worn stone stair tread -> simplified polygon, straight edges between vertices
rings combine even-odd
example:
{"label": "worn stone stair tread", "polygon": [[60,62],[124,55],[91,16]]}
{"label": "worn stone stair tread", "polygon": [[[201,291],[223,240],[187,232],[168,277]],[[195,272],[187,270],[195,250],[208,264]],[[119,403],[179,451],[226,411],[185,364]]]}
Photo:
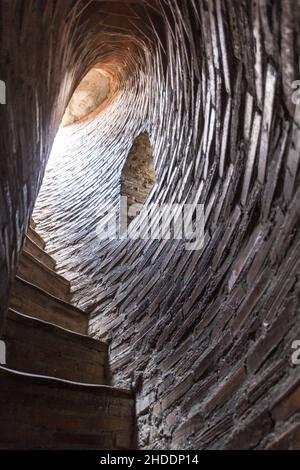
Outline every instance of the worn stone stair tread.
{"label": "worn stone stair tread", "polygon": [[12,292],[10,304],[12,308],[26,315],[43,320],[74,332],[82,334],[87,334],[88,328],[88,316],[84,311],[57,297],[38,286],[19,276],[16,276],[12,288]]}
{"label": "worn stone stair tread", "polygon": [[44,250],[46,245],[46,244],[43,238],[36,232],[35,228],[34,228],[30,225],[28,228],[26,236],[36,243],[40,248]]}
{"label": "worn stone stair tread", "polygon": [[[0,412],[2,424],[0,428],[0,449],[7,449],[100,449],[129,449],[133,447],[134,413],[134,399],[132,391],[104,385],[89,384],[65,380],[53,377],[18,371],[5,366],[0,366]],[[14,412],[14,421],[10,419]]]}
{"label": "worn stone stair tread", "polygon": [[[56,377],[39,374],[35,374],[23,371],[15,370],[1,364],[0,369],[0,376],[2,371],[21,377],[38,381],[42,383],[48,383],[54,386],[62,387],[71,388],[75,389],[80,388],[94,392],[102,392],[108,393],[112,396],[115,396],[119,398],[130,398],[134,401],[134,393],[132,390],[113,386],[104,384],[96,384],[80,382],[73,381]],[[0,395],[1,393],[1,387],[0,389]]]}
{"label": "worn stone stair tread", "polygon": [[8,311],[20,316],[29,321],[32,321],[37,326],[43,326],[48,329],[52,329],[54,334],[62,334],[73,335],[75,338],[80,339],[88,344],[90,343],[90,347],[95,348],[100,351],[105,352],[109,346],[105,342],[94,338],[86,334],[79,333],[75,331],[56,325],[51,322],[25,314],[21,312],[16,309],[10,307]]}
{"label": "worn stone stair tread", "polygon": [[10,308],[8,314],[3,337],[6,343],[7,351],[6,363],[10,368],[18,370],[26,370],[31,373],[55,376],[60,378],[88,383],[102,384],[107,383],[106,365],[107,361],[107,344],[85,335],[77,333],[29,316]]}
{"label": "worn stone stair tread", "polygon": [[23,251],[19,259],[19,263],[18,268],[17,275],[46,290],[50,293],[66,301],[70,300],[70,285],[69,281],[64,278],[54,271],[46,266],[30,254]]}
{"label": "worn stone stair tread", "polygon": [[39,261],[50,269],[54,270],[56,265],[56,261],[43,249],[33,241],[30,237],[26,236],[24,244],[23,251],[24,252],[28,253]]}

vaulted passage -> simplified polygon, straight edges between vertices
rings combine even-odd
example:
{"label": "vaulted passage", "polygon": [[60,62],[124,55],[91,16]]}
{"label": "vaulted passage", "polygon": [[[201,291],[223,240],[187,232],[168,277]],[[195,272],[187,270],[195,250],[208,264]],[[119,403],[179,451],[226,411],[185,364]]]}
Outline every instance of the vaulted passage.
{"label": "vaulted passage", "polygon": [[[287,0],[207,0],[39,1],[3,0],[0,4],[0,82],[5,84],[6,104],[0,104],[0,354],[0,448],[23,448],[192,449],[300,449],[299,393],[300,277],[300,129],[299,96],[300,2]],[[187,204],[204,207],[204,242],[201,249],[187,250],[184,240],[136,239],[99,236],[108,210],[118,216],[121,195],[146,208],[153,204],[166,207]]]}

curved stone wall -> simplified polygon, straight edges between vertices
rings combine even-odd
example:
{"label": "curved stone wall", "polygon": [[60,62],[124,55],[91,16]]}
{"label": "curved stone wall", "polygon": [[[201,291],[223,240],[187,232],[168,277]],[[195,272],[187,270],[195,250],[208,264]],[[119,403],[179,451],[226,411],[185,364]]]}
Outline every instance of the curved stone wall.
{"label": "curved stone wall", "polygon": [[[139,444],[143,448],[243,448],[296,447],[299,443],[299,369],[291,361],[293,340],[300,339],[299,301],[300,288],[299,279],[299,166],[300,144],[299,126],[295,123],[292,82],[299,77],[299,2],[281,1],[160,0],[140,2],[94,2],[79,16],[79,20],[92,21],[100,27],[89,38],[90,54],[104,47],[103,62],[109,65],[118,88],[107,107],[91,121],[61,129],[57,137],[34,214],[39,230],[48,241],[47,248],[56,257],[61,272],[71,280],[75,303],[91,312],[90,334],[109,340],[111,373],[116,384],[134,386],[136,390]],[[182,241],[101,241],[96,233],[105,207],[119,204],[121,170],[135,137],[147,131],[152,145],[157,179],[146,203],[180,202],[203,203],[205,207],[205,239],[202,251],[187,251]],[[40,103],[46,115],[54,107]],[[78,73],[72,85],[78,84],[82,74]]]}

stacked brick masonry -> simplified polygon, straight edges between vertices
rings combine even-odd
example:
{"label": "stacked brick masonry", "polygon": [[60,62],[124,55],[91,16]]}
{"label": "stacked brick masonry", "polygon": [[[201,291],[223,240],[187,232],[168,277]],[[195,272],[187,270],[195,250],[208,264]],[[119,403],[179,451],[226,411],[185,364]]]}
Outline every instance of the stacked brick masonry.
{"label": "stacked brick masonry", "polygon": [[[116,384],[136,386],[139,442],[142,448],[234,448],[299,447],[299,369],[290,363],[292,340],[300,338],[299,307],[300,286],[299,281],[299,215],[300,210],[299,165],[300,150],[299,129],[293,122],[292,81],[299,78],[299,6],[297,1],[169,1],[154,4],[164,17],[165,35],[158,33],[155,48],[138,50],[128,59],[138,66],[141,55],[147,67],[137,71],[134,80],[127,81],[113,103],[94,120],[66,130],[56,146],[35,211],[38,229],[48,241],[47,247],[56,258],[61,272],[72,281],[74,301],[91,312],[90,330],[93,335],[110,340],[111,370]],[[118,205],[121,171],[134,138],[143,131],[148,131],[153,149],[157,180],[148,202],[164,203],[173,200],[204,203],[206,219],[204,249],[200,252],[187,252],[181,242],[160,241],[98,241],[96,228],[106,204]]]}

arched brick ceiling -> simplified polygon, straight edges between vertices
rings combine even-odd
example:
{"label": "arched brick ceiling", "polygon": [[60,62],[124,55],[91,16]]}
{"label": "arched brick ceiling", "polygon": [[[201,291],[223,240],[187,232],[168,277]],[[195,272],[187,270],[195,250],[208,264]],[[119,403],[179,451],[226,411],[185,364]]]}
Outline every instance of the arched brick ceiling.
{"label": "arched brick ceiling", "polygon": [[[1,176],[2,198],[6,210],[1,213],[1,244],[8,268],[14,268],[16,240],[20,240],[30,215],[54,136],[72,92],[92,65],[100,61],[113,78],[116,91],[109,106],[92,120],[59,132],[35,212],[38,228],[47,240],[49,249],[56,256],[61,271],[72,280],[74,301],[91,312],[90,332],[110,341],[111,368],[117,384],[136,384],[139,443],[142,448],[263,448],[277,445],[286,435],[294,437],[299,421],[296,394],[299,389],[299,372],[290,362],[292,341],[299,336],[299,154],[300,148],[299,129],[294,121],[294,105],[291,99],[291,82],[299,77],[299,2],[174,0],[127,2],[38,2],[32,10],[18,2],[9,0],[2,22],[7,31],[19,31],[18,35],[2,43],[1,66],[6,65],[4,77],[8,84],[8,103],[1,116],[2,140],[5,150]],[[157,180],[148,202],[199,202],[205,205],[205,244],[202,251],[188,252],[181,242],[123,241],[100,242],[96,235],[102,208],[109,204],[117,206],[120,189],[120,172],[134,138],[141,132],[148,132],[153,149]]]}

